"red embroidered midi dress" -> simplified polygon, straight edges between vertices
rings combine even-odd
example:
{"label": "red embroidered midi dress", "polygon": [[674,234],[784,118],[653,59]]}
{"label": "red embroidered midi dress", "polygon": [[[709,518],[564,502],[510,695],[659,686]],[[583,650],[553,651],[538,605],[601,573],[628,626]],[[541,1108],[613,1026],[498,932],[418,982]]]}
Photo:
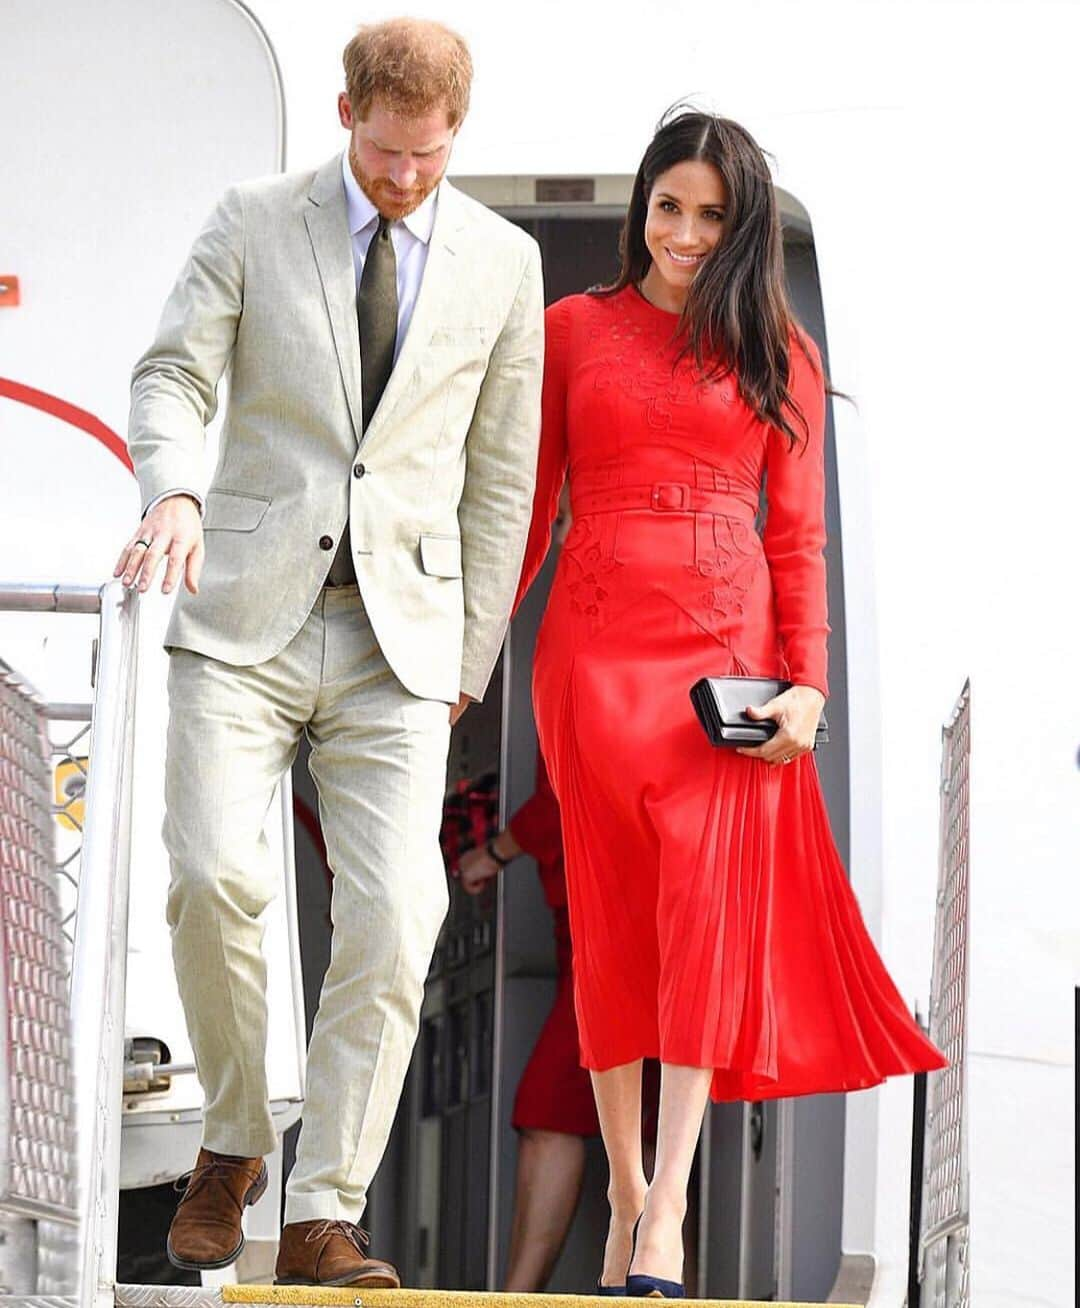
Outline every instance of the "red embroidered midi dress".
{"label": "red embroidered midi dress", "polygon": [[[544,559],[563,481],[569,475],[573,522],[561,553],[535,650],[533,694],[538,733],[562,817],[581,1053],[585,1067],[601,1070],[650,1056],[672,1064],[713,1068],[714,1099],[757,1099],[868,1087],[891,1075],[944,1066],[945,1060],[914,1023],[869,938],[833,840],[812,752],[785,767],[710,746],[692,711],[689,687],[704,674],[783,676],[827,692],[824,496],[824,390],[816,348],[811,365],[792,340],[790,387],[809,424],[809,441],[792,451],[786,436],[762,423],[739,396],[733,377],[702,386],[687,359],[674,368],[676,315],[657,308],[631,286],[610,297],[572,295],[547,309],[543,423],[533,518],[518,595],[524,594]],[[768,510],[761,535],[754,526],[764,478]]]}

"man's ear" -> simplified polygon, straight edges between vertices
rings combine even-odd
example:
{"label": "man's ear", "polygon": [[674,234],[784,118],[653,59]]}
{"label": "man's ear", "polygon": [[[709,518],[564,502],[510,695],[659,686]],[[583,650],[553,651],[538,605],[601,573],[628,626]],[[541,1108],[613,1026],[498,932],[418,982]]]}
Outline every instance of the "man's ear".
{"label": "man's ear", "polygon": [[348,130],[351,130],[354,124],[352,109],[348,94],[345,92],[340,92],[338,99],[338,104],[339,120],[342,126]]}

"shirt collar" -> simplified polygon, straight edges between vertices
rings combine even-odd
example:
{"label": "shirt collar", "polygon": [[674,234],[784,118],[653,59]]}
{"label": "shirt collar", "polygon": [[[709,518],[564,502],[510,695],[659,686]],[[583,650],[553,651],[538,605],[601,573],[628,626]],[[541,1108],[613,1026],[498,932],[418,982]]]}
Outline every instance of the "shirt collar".
{"label": "shirt collar", "polygon": [[[377,220],[378,212],[375,206],[359,185],[353,173],[347,150],[342,155],[342,167],[350,234],[356,234]],[[433,229],[439,189],[437,186],[420,206],[402,220],[404,226],[422,243],[429,244]]]}

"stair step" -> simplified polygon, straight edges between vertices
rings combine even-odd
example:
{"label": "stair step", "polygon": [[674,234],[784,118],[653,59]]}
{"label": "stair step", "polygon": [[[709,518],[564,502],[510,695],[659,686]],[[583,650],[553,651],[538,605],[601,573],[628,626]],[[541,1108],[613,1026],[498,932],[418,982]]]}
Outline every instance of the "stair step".
{"label": "stair step", "polygon": [[[444,1291],[429,1289],[365,1290],[350,1288],[280,1287],[252,1284],[242,1285],[232,1284],[211,1288],[133,1285],[116,1285],[115,1308],[223,1308],[227,1305],[252,1305],[256,1308],[275,1308],[279,1305],[297,1308],[422,1308],[600,1308],[604,1305],[641,1305],[640,1299],[557,1294],[515,1294],[472,1291]],[[76,1296],[10,1296],[0,1293],[0,1308],[80,1308]],[[825,1308],[816,1304],[768,1301],[686,1299],[682,1302],[691,1308]],[[827,1308],[861,1308],[855,1304],[830,1303]]]}
{"label": "stair step", "polygon": [[[221,1304],[248,1304],[263,1308],[270,1305],[292,1305],[296,1308],[321,1308],[340,1305],[344,1308],[598,1308],[602,1305],[639,1305],[644,1302],[639,1299],[557,1294],[521,1294],[473,1291],[444,1291],[431,1289],[365,1290],[344,1288],[281,1287],[250,1285],[232,1285],[220,1287]],[[687,1299],[681,1302],[693,1308],[762,1308],[762,1301]],[[820,1308],[820,1305],[799,1304],[770,1301],[769,1308]],[[856,1308],[856,1305],[830,1305],[830,1308]]]}

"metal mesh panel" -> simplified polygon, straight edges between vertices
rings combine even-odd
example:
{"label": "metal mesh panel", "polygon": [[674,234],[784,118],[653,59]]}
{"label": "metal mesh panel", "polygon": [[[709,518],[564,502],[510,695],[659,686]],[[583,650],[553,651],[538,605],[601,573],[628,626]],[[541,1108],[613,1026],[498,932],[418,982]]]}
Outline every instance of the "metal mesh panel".
{"label": "metal mesh panel", "polygon": [[4,664],[0,662],[0,921],[6,957],[5,997],[6,1015],[6,1149],[0,1174],[0,1205],[41,1216],[69,1216],[75,1211],[74,1112],[70,1067],[68,988],[69,964],[54,870],[54,825],[49,744],[45,727],[45,709],[37,695]]}
{"label": "metal mesh panel", "polygon": [[966,684],[943,735],[939,872],[929,1035],[949,1059],[949,1066],[928,1077],[921,1232],[923,1304],[943,1308],[961,1308],[968,1304],[968,1164],[965,1111],[966,1082],[966,1029],[969,843],[970,687]]}

